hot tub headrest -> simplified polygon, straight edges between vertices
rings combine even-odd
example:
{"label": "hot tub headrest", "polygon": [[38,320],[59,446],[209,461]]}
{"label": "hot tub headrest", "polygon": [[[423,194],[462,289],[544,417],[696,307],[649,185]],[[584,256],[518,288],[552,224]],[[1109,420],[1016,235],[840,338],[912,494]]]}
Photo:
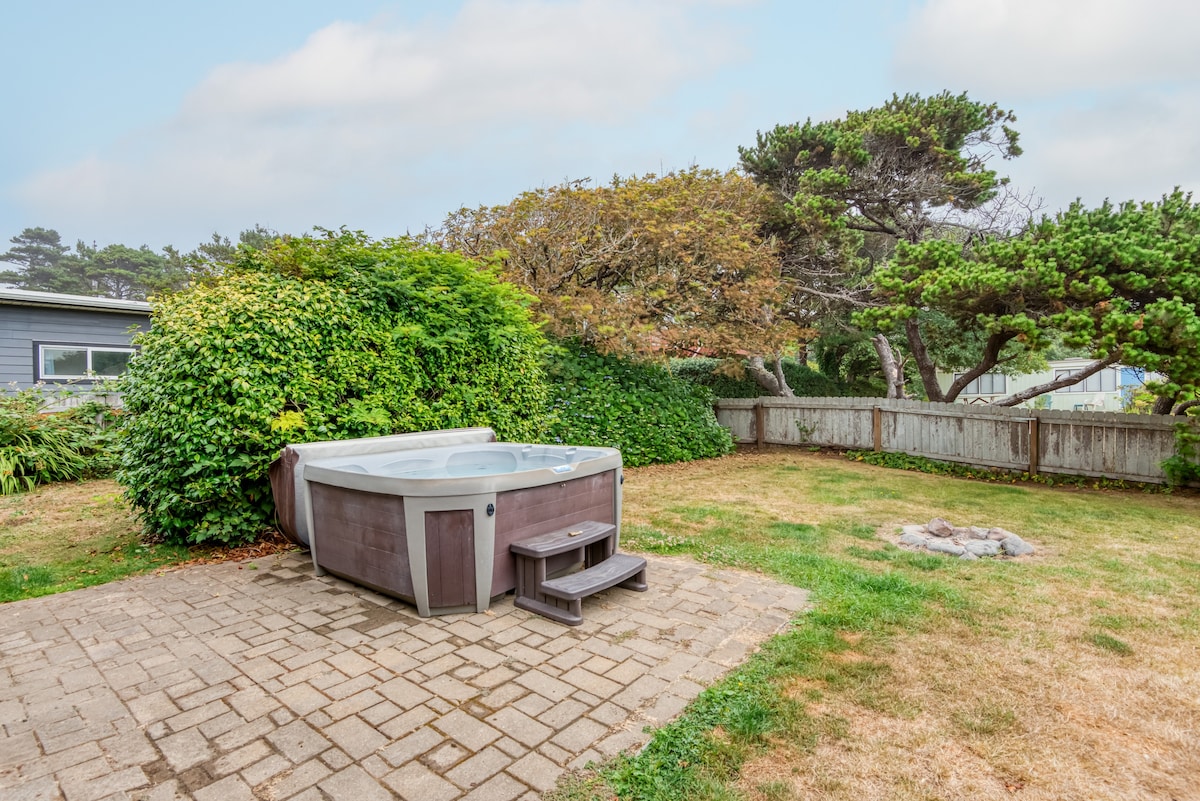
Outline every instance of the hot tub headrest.
{"label": "hot tub headrest", "polygon": [[364,455],[387,451],[430,448],[460,444],[490,442],[496,441],[495,433],[491,428],[480,427],[415,433],[378,437],[295,444],[285,446],[270,467],[270,479],[280,527],[292,541],[309,547],[309,533],[307,523],[310,500],[303,474],[303,464],[318,459],[349,455]]}

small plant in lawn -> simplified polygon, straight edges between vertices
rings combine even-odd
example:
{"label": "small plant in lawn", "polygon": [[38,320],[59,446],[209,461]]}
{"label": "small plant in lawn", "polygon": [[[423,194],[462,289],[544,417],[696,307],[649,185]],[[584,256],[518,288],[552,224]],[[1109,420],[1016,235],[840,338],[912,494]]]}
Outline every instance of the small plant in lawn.
{"label": "small plant in lawn", "polygon": [[1127,656],[1133,654],[1133,648],[1125,641],[1103,632],[1096,632],[1086,635],[1084,639],[1088,642],[1097,647],[1121,656]]}

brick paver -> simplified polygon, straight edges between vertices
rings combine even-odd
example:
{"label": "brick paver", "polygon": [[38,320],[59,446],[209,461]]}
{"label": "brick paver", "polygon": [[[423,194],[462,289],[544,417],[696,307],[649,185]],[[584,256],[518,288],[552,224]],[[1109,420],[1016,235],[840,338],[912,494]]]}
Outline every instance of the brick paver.
{"label": "brick paver", "polygon": [[487,613],[420,619],[412,607],[332,577],[314,578],[305,554],[288,554],[250,563],[201,566],[0,606],[0,799],[273,799],[490,799],[536,799],[570,769],[645,744],[644,727],[670,721],[707,685],[737,664],[806,606],[805,592],[736,571],[712,569],[683,559],[649,558],[650,590],[642,594],[615,589],[585,600],[583,625],[571,629],[514,607],[510,598],[497,601]]}

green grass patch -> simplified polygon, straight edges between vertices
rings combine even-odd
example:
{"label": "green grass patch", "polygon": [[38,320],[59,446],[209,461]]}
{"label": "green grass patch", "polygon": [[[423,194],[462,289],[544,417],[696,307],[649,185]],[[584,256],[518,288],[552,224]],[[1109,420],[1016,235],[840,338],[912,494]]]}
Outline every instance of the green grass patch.
{"label": "green grass patch", "polygon": [[107,583],[118,579],[186,561],[196,555],[187,548],[175,545],[144,545],[135,538],[106,551],[93,553],[72,560],[46,564],[12,564],[0,566],[0,602],[14,601]]}
{"label": "green grass patch", "polygon": [[28,494],[0,498],[0,602],[14,601],[97,585],[199,558],[209,558],[222,550],[143,542],[141,528],[115,483],[109,479],[84,482],[62,482],[43,486]]}
{"label": "green grass patch", "polygon": [[1084,638],[1086,641],[1097,647],[1121,656],[1128,656],[1134,654],[1134,649],[1125,641],[1103,632],[1096,632],[1088,634]]}
{"label": "green grass patch", "polygon": [[991,702],[983,702],[953,716],[954,720],[964,732],[973,735],[993,735],[1009,730],[1017,724],[1017,717],[1014,711],[1000,706]]}

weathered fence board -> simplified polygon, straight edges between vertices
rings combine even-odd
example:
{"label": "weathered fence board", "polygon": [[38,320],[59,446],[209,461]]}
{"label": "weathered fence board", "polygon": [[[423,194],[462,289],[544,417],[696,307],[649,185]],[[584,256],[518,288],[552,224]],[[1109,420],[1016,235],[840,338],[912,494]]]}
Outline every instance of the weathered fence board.
{"label": "weathered fence board", "polygon": [[[1182,418],[1105,412],[1074,412],[866,398],[763,398],[755,399],[725,399],[717,402],[716,416],[739,443],[807,445],[900,452],[938,460],[998,468],[1163,483],[1166,478],[1159,464],[1174,454],[1174,427]],[[1190,422],[1200,432],[1200,422]]]}

